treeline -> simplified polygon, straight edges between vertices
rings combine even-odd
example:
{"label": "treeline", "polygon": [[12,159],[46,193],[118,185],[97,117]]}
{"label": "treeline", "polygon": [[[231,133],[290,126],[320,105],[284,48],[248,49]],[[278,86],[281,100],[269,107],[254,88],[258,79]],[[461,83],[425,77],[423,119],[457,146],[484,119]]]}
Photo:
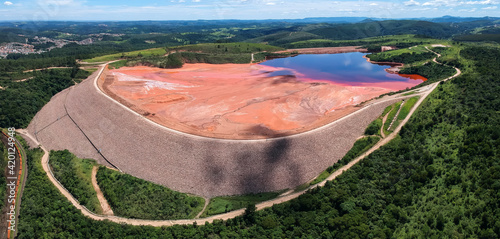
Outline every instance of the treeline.
{"label": "treeline", "polygon": [[197,52],[201,53],[222,54],[230,54],[251,53],[265,51],[272,52],[281,50],[285,50],[282,48],[264,44],[250,43],[246,43],[240,42],[242,43],[221,43],[201,44],[191,45],[172,48],[172,50],[181,51]]}
{"label": "treeline", "polygon": [[[126,65],[131,66],[144,65],[148,66],[152,66],[162,68],[178,68],[182,67],[184,63],[197,63],[220,64],[226,64],[230,63],[237,64],[245,64],[250,63],[251,59],[251,53],[230,54],[232,53],[225,54],[209,53],[185,52],[178,52],[176,53],[172,53],[167,56],[154,56],[140,57],[132,59],[127,60]],[[254,58],[257,61],[265,59],[262,54],[256,54]]]}
{"label": "treeline", "polygon": [[318,39],[305,41],[294,42],[287,45],[286,44],[286,48],[303,48],[326,47],[356,46],[361,46],[366,49],[370,52],[380,52],[382,46],[388,46],[386,45],[395,46],[398,48],[406,48],[417,45],[421,45],[435,40],[431,39],[427,39],[423,36],[416,35],[411,38],[401,38],[400,36],[396,36],[393,38],[383,37],[379,39],[375,38],[370,38],[355,40],[344,41]]}
{"label": "treeline", "polygon": [[29,70],[49,68],[50,67],[72,67],[77,65],[75,58],[71,57],[54,57],[52,58],[47,58],[25,59],[26,58],[18,59],[8,59],[0,60],[0,74],[5,75],[9,74],[13,72],[17,73]]}
{"label": "treeline", "polygon": [[37,112],[50,100],[52,96],[74,84],[73,80],[84,79],[90,74],[77,68],[72,69],[54,69],[41,71],[35,73],[34,78],[23,82],[10,82],[2,81],[2,86],[4,89],[0,90],[0,126],[5,128],[9,127],[22,128],[26,127]]}
{"label": "treeline", "polygon": [[187,63],[198,63],[221,64],[225,64],[229,63],[240,64],[250,63],[251,59],[251,53],[231,54],[232,53],[226,54],[210,54],[190,52],[181,52],[180,54],[183,60]]}
{"label": "treeline", "polygon": [[[5,169],[7,167],[8,163],[8,153],[7,149],[3,143],[3,140],[2,140],[0,148],[2,153],[2,157],[0,161],[0,167],[1,169]],[[0,170],[0,185],[7,185],[6,170]],[[6,186],[4,187],[0,187],[0,198],[5,199],[7,191],[7,187]],[[6,200],[0,200],[0,208],[3,209],[5,205]],[[0,137],[4,138],[3,133]]]}
{"label": "treeline", "polygon": [[175,54],[170,54],[167,56],[155,56],[141,57],[141,56],[131,59],[127,60],[124,64],[130,66],[136,66],[141,65],[146,66],[150,66],[162,68],[180,68],[184,65],[184,61],[181,54],[179,53],[173,53]]}
{"label": "treeline", "polygon": [[247,210],[245,216],[225,221],[216,221],[211,224],[155,228],[151,227],[136,227],[92,220],[84,217],[61,196],[49,181],[41,168],[39,156],[35,159],[32,152],[28,153],[29,174],[26,189],[24,193],[19,226],[19,238],[130,238],[134,237],[149,238],[249,238],[254,237],[271,238],[445,238],[449,237],[468,238],[498,238],[500,234],[500,173],[499,151],[500,143],[500,116],[498,112],[500,105],[500,58],[500,50],[495,48],[475,47],[463,50],[460,55],[475,62],[475,71],[438,86],[437,90],[430,95],[395,139],[366,158],[332,182],[327,183],[325,187],[315,189],[294,200],[260,211]]}
{"label": "treeline", "polygon": [[478,42],[484,41],[497,42],[497,43],[500,42],[500,32],[499,34],[497,29],[494,34],[488,34],[484,32],[480,33],[482,34],[463,35],[455,36],[453,39],[457,41],[461,41]]}
{"label": "treeline", "polygon": [[395,62],[399,63],[410,64],[416,62],[427,60],[434,58],[436,55],[433,53],[429,52],[419,53],[412,52],[410,53],[404,53],[397,55],[393,55],[385,53],[383,53],[371,54],[366,57],[369,57],[371,61],[381,62]]}
{"label": "treeline", "polygon": [[455,69],[451,67],[438,64],[434,62],[429,62],[419,66],[405,67],[400,70],[399,74],[417,74],[422,76],[428,79],[427,81],[421,84],[422,85],[429,84],[446,78],[452,76],[456,73]]}
{"label": "treeline", "polygon": [[102,167],[100,167],[97,176],[98,184],[111,207],[115,215],[130,218],[162,220],[169,219],[179,219],[194,218],[200,212],[204,205],[204,199],[199,197],[192,196],[174,191],[162,186],[135,177]]}

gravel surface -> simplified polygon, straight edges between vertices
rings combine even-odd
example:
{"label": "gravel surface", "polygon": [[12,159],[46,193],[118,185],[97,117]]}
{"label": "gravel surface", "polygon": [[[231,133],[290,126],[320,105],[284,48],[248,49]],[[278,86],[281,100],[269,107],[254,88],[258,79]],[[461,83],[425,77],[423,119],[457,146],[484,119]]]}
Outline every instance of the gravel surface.
{"label": "gravel surface", "polygon": [[65,104],[69,114],[106,158],[124,172],[168,187],[178,191],[208,197],[272,191],[295,187],[308,181],[339,160],[350,149],[357,138],[362,135],[368,124],[380,115],[384,108],[398,100],[392,100],[370,106],[334,123],[309,132],[280,139],[247,141],[210,139],[182,134],[160,127],[118,105],[102,94],[94,86],[95,74],[78,85],[56,95],[35,117],[28,128],[29,134],[36,135],[41,144],[50,150],[68,149],[79,157],[96,159],[103,164],[108,165],[67,115],[64,109]]}

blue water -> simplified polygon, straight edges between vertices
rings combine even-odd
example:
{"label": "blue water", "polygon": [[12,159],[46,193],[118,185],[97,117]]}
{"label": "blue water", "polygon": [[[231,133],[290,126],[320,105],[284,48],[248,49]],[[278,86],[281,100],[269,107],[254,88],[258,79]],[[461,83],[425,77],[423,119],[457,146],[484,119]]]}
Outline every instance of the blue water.
{"label": "blue water", "polygon": [[407,77],[403,77],[399,75],[388,73],[384,70],[391,67],[369,63],[363,56],[367,53],[352,52],[354,53],[330,54],[304,54],[293,57],[273,59],[261,63],[261,65],[288,68],[286,69],[272,72],[267,76],[288,75],[293,75],[294,71],[298,73],[297,78],[306,78],[316,80],[326,80],[349,85],[360,85],[364,83],[379,83],[402,82],[410,82],[416,85],[422,82],[422,80],[411,79]]}

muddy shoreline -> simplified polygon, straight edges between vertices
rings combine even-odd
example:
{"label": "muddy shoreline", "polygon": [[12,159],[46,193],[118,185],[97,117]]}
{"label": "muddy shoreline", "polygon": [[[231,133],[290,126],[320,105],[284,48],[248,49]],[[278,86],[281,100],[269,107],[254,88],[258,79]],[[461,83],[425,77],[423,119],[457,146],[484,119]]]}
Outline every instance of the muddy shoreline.
{"label": "muddy shoreline", "polygon": [[392,62],[379,62],[373,61],[368,57],[366,55],[362,57],[364,58],[369,62],[373,64],[384,65],[392,66],[389,68],[384,70],[387,72],[393,74],[398,74],[401,69],[402,68],[406,65],[402,63]]}

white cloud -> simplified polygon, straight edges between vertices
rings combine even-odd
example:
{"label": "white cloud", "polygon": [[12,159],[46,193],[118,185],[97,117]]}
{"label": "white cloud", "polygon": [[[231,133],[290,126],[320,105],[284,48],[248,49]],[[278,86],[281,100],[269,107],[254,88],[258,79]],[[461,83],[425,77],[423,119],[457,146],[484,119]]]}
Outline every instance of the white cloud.
{"label": "white cloud", "polygon": [[266,3],[266,5],[275,5],[277,4],[273,2],[270,2]]}
{"label": "white cloud", "polygon": [[50,5],[67,6],[74,5],[78,5],[81,3],[76,2],[73,0],[38,0],[37,2],[41,5]]}
{"label": "white cloud", "polygon": [[5,1],[3,4],[7,6],[9,6],[13,5],[13,3],[9,1]]}
{"label": "white cloud", "polygon": [[485,0],[481,1],[471,1],[465,2],[465,4],[472,5],[489,5],[500,4],[500,2],[499,1],[489,0]]}
{"label": "white cloud", "polygon": [[463,3],[463,2],[456,0],[431,0],[433,1],[426,2],[421,5],[426,6],[438,6],[436,7],[443,6],[452,7],[460,5],[464,4]]}
{"label": "white cloud", "polygon": [[462,9],[458,11],[462,12],[470,12],[471,13],[476,11],[477,9],[478,8],[474,8],[472,9],[468,10],[470,9]]}
{"label": "white cloud", "polygon": [[411,1],[404,2],[404,5],[409,6],[419,6],[420,4],[421,3],[414,0],[409,0]]}
{"label": "white cloud", "polygon": [[500,4],[500,2],[496,0],[471,1],[451,0],[432,0],[421,4],[424,6],[430,6],[441,7],[439,6],[454,7],[464,5],[491,5]]}
{"label": "white cloud", "polygon": [[201,0],[192,0],[192,2],[201,2]]}
{"label": "white cloud", "polygon": [[378,4],[376,3],[372,3],[368,5],[372,6],[378,6]]}
{"label": "white cloud", "polygon": [[496,6],[489,6],[491,7],[487,7],[481,8],[484,10],[493,10],[499,8]]}

